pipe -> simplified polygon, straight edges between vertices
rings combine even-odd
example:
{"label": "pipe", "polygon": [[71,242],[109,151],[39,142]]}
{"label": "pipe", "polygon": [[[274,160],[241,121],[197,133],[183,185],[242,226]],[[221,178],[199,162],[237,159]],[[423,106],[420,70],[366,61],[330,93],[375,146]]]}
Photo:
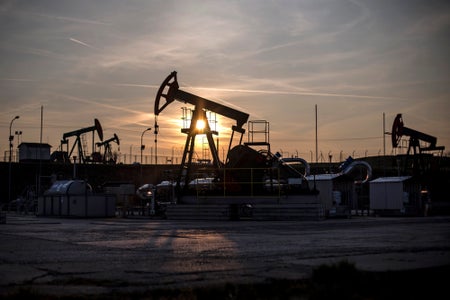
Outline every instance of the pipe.
{"label": "pipe", "polygon": [[[296,162],[302,163],[305,167],[305,174],[302,175],[305,176],[305,177],[310,175],[310,166],[308,162],[302,158],[298,158],[299,157],[295,158],[279,158],[279,161],[285,164],[293,169],[292,167],[287,164],[287,163]],[[294,170],[296,171],[295,168]]]}
{"label": "pipe", "polygon": [[355,181],[355,183],[359,183],[361,184],[365,183],[372,178],[372,167],[367,162],[363,161],[352,161],[342,172],[342,174],[349,174],[355,166],[361,165],[365,167],[366,167],[367,172],[366,173],[366,177],[364,180],[360,181]]}

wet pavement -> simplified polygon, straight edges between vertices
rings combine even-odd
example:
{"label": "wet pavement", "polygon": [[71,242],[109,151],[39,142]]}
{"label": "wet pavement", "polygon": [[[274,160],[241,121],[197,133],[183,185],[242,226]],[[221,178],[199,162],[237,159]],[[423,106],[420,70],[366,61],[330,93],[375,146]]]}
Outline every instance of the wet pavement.
{"label": "wet pavement", "polygon": [[450,265],[450,217],[394,218],[357,217],[350,219],[331,219],[320,221],[176,221],[141,218],[83,219],[49,218],[10,214],[6,224],[0,224],[0,295],[10,293],[20,288],[31,288],[42,293],[58,295],[97,295],[115,292],[140,292],[160,288],[176,288],[205,286],[228,283],[257,283],[275,279],[299,279],[309,277],[313,268],[323,264],[346,260],[355,264],[358,269],[371,271],[404,270]]}

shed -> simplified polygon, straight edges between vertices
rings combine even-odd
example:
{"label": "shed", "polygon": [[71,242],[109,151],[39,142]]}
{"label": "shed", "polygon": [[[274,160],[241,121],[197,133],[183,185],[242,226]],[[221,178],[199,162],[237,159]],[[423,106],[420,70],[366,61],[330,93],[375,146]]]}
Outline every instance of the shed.
{"label": "shed", "polygon": [[62,181],[57,181],[45,192],[43,196],[38,198],[38,215],[47,216],[63,216],[86,217],[110,217],[115,216],[116,202],[115,196],[107,194],[94,194],[91,187],[87,182],[80,180],[60,180]]}
{"label": "shed", "polygon": [[307,176],[307,178],[310,190],[315,188],[319,191],[318,200],[324,207],[325,211],[328,216],[337,215],[343,215],[348,216],[356,203],[356,197],[354,179],[346,174],[338,173],[332,174],[320,174]]}
{"label": "shed", "polygon": [[370,181],[370,209],[375,211],[378,214],[391,214],[400,213],[404,214],[417,213],[422,207],[420,196],[420,185],[410,176],[398,176],[396,177],[381,177],[374,180]]}
{"label": "shed", "polygon": [[50,151],[51,147],[49,144],[45,143],[27,143],[23,142],[18,146],[19,150],[19,161],[21,162],[25,161],[44,160],[50,160]]}

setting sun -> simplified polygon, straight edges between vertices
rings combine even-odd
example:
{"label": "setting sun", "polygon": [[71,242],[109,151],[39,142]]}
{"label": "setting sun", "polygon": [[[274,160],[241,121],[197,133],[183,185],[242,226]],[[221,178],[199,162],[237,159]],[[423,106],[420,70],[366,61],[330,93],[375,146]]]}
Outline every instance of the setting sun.
{"label": "setting sun", "polygon": [[201,119],[197,120],[196,127],[196,129],[199,131],[203,131],[205,129],[206,125],[205,121],[206,120]]}

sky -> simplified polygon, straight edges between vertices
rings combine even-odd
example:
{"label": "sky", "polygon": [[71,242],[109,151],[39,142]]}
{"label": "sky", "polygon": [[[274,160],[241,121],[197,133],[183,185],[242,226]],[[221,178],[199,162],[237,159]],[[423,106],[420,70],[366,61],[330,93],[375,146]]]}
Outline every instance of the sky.
{"label": "sky", "polygon": [[[0,148],[3,161],[7,150],[10,122],[17,114],[20,118],[12,122],[12,133],[22,130],[22,135],[15,136],[14,147],[20,142],[39,142],[42,134],[42,141],[51,145],[53,151],[58,150],[63,133],[94,126],[94,118],[100,121],[106,140],[117,134],[121,145],[111,144],[115,152],[138,154],[141,136],[146,147],[144,155],[154,153],[154,131],[142,132],[149,127],[154,127],[154,106],[156,93],[163,80],[173,71],[177,71],[180,89],[248,113],[251,121],[266,120],[270,126],[271,152],[281,152],[285,156],[298,156],[310,161],[315,159],[316,125],[315,110],[317,106],[318,159],[338,161],[350,155],[357,157],[384,154],[384,140],[387,155],[393,152],[389,135],[383,135],[383,113],[386,131],[390,132],[395,115],[402,113],[405,126],[437,137],[438,143],[450,151],[450,2],[430,0],[330,0],[264,1],[257,0],[215,1],[189,1],[51,0],[29,1],[0,0]],[[159,114],[158,155],[180,155],[187,136],[180,132],[182,125],[182,108],[192,106],[175,101]],[[217,114],[215,125],[218,130],[220,158],[228,145],[232,121]],[[201,146],[203,137],[199,136],[196,143]],[[43,112],[43,125],[41,133],[41,107]],[[92,139],[90,132],[87,141]]]}

